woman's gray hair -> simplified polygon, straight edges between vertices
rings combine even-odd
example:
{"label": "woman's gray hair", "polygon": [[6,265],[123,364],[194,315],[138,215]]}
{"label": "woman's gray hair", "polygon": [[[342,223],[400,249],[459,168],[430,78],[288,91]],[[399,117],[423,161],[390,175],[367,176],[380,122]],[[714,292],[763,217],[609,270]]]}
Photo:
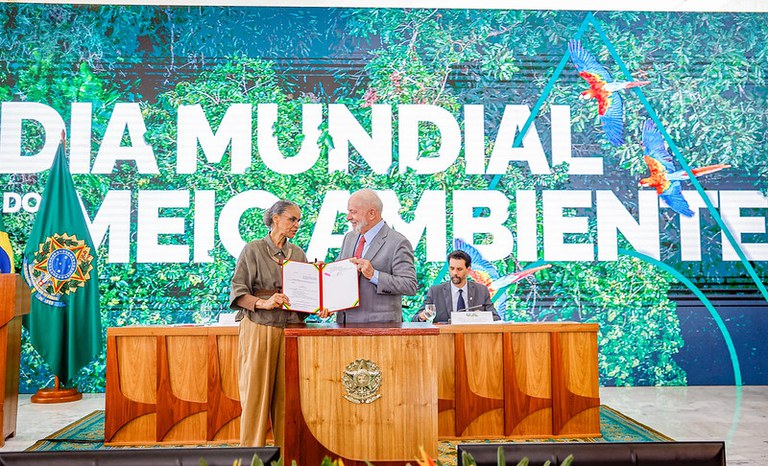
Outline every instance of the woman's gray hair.
{"label": "woman's gray hair", "polygon": [[286,200],[279,200],[264,212],[264,224],[271,230],[273,226],[273,216],[282,214],[288,209],[292,207],[299,208],[298,205],[293,202]]}

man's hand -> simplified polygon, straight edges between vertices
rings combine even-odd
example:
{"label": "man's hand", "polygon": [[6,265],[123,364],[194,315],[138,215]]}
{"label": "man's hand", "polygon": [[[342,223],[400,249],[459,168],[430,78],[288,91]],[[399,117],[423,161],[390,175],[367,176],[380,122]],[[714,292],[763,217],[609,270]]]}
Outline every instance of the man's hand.
{"label": "man's hand", "polygon": [[361,259],[354,258],[350,258],[350,261],[356,265],[358,269],[366,279],[371,279],[374,274],[374,269],[371,264],[369,260],[360,258]]}
{"label": "man's hand", "polygon": [[323,319],[325,319],[331,316],[333,314],[332,313],[329,309],[325,308],[321,308],[316,314],[318,316]]}

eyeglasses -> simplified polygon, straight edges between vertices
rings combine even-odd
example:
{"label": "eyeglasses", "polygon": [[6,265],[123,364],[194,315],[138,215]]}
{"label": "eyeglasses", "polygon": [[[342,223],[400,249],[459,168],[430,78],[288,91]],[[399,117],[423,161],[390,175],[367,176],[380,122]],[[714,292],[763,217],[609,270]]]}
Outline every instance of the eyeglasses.
{"label": "eyeglasses", "polygon": [[290,216],[292,217],[283,217],[283,219],[288,221],[292,223],[293,224],[300,224],[301,220],[302,219],[294,216]]}

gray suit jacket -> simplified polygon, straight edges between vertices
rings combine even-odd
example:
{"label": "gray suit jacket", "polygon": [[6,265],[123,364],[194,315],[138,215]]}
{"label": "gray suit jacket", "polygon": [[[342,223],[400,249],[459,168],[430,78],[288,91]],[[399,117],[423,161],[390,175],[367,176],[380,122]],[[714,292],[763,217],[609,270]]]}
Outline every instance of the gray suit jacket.
{"label": "gray suit jacket", "polygon": [[[451,281],[446,281],[444,283],[430,287],[425,298],[424,304],[435,304],[436,312],[434,322],[447,323],[450,319],[453,308],[451,292]],[[470,280],[467,280],[467,291],[468,299],[466,302],[467,309],[474,306],[481,306],[477,311],[489,311],[493,313],[494,320],[501,320],[490,298],[490,294],[487,287]],[[423,304],[418,312],[413,316],[412,321],[419,322],[419,314],[425,309]]]}
{"label": "gray suit jacket", "polygon": [[[378,285],[374,285],[361,274],[359,275],[360,297],[360,307],[336,314],[338,323],[361,323],[402,322],[402,295],[415,295],[417,291],[417,283],[412,246],[404,236],[392,229],[385,223],[379,232],[370,244],[363,258],[370,261],[373,267],[379,273]],[[345,235],[338,259],[352,258],[359,234],[352,231]]]}

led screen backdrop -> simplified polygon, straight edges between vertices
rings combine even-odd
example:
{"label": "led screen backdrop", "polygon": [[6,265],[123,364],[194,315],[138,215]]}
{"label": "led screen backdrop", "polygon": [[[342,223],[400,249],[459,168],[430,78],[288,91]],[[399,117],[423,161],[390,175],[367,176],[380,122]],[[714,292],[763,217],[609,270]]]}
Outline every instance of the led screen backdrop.
{"label": "led screen backdrop", "polygon": [[[245,242],[265,235],[262,211],[280,197],[300,204],[305,218],[295,241],[314,259],[333,260],[346,230],[346,202],[350,192],[366,186],[381,192],[386,220],[414,243],[420,293],[404,299],[406,320],[416,311],[430,285],[445,279],[444,257],[461,240],[481,259],[474,267],[493,288],[496,306],[507,321],[579,321],[600,323],[600,382],[611,385],[768,384],[767,308],[766,173],[768,22],[764,14],[375,9],[76,6],[13,3],[0,5],[3,27],[0,48],[0,177],[5,225],[13,243],[18,267],[62,129],[66,131],[69,164],[99,251],[101,302],[104,326],[205,322],[226,311],[229,281],[237,254]],[[22,362],[22,390],[43,386],[51,375],[28,344]],[[81,372],[78,382],[85,391],[103,389],[104,356]],[[579,95],[597,81],[631,81],[638,86],[589,99]],[[502,279],[524,268],[548,264],[552,266],[511,285]]]}

